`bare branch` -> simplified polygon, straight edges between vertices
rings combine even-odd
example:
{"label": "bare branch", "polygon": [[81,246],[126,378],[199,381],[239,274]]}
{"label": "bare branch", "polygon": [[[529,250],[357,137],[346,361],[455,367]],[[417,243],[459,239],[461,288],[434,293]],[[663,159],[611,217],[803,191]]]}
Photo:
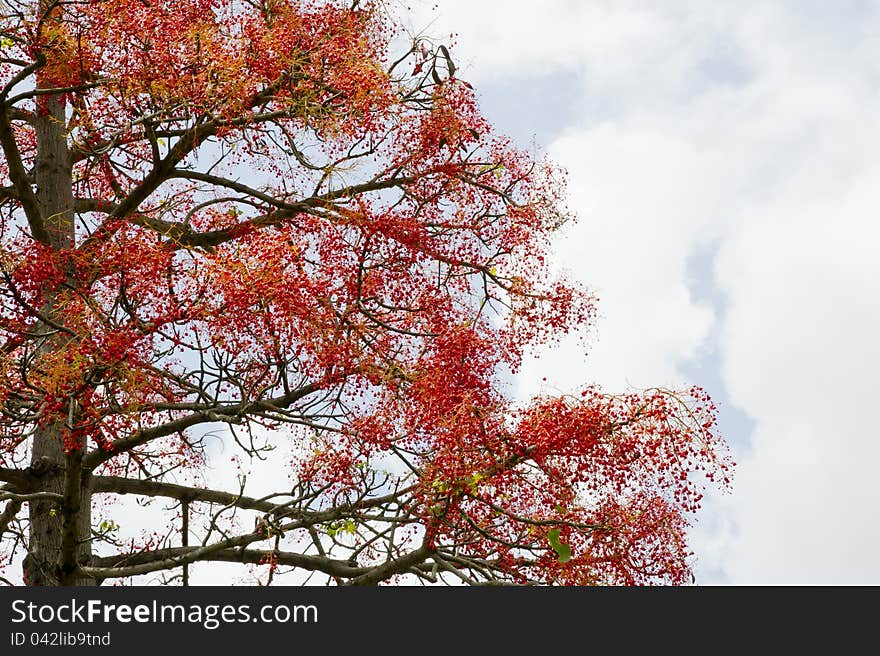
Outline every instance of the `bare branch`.
{"label": "bare branch", "polygon": [[39,500],[43,500],[60,502],[64,499],[63,495],[54,493],[44,492],[24,494],[18,494],[10,492],[0,492],[0,501],[7,500],[20,503]]}
{"label": "bare branch", "polygon": [[227,506],[260,511],[265,513],[277,511],[279,504],[268,501],[233,494],[226,492],[186,486],[156,481],[106,476],[96,476],[91,479],[92,491],[98,493],[131,494],[142,496],[172,498],[186,502],[194,501],[220,504]]}
{"label": "bare branch", "polygon": [[[210,553],[200,558],[199,562],[211,561],[256,564],[266,563],[270,558],[279,564],[311,571],[319,571],[335,577],[352,578],[365,575],[374,569],[369,567],[353,567],[348,561],[291,552],[249,549],[227,549]],[[178,547],[153,551],[104,557],[93,559],[93,566],[109,571],[115,568],[135,566],[177,559],[194,551],[197,547]],[[109,574],[104,578],[114,578],[113,574]]]}
{"label": "bare branch", "polygon": [[411,568],[424,562],[430,557],[432,551],[425,546],[423,546],[397,559],[391,560],[380,566],[373,569],[368,572],[349,581],[347,585],[374,585],[391,577],[398,574],[404,573]]}
{"label": "bare branch", "polygon": [[229,406],[223,406],[207,411],[199,411],[155,427],[138,431],[131,435],[113,442],[105,449],[96,449],[84,457],[82,464],[85,469],[90,470],[120,454],[159,438],[179,433],[195,425],[212,422],[220,422],[246,416],[254,412],[269,409],[283,409],[321,388],[316,384],[310,384],[284,395],[265,400],[245,402]]}
{"label": "bare branch", "polygon": [[47,245],[51,240],[49,233],[45,227],[34,191],[31,186],[31,181],[23,164],[11,125],[11,118],[5,104],[0,104],[0,145],[6,158],[10,177],[18,199],[25,213],[33,238]]}
{"label": "bare branch", "polygon": [[20,511],[24,501],[28,499],[10,499],[0,517],[0,539],[3,536],[10,524],[15,518]]}

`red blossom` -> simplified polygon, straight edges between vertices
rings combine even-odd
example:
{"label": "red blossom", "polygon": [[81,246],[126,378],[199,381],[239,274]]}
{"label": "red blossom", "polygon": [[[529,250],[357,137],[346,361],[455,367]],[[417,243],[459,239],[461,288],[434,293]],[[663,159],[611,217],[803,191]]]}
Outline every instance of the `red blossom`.
{"label": "red blossom", "polygon": [[[706,478],[728,486],[730,465],[716,430],[715,408],[706,392],[657,390],[616,395],[588,386],[577,396],[543,397],[516,405],[503,380],[518,368],[526,351],[592,327],[597,299],[590,291],[552,275],[549,247],[555,231],[572,217],[565,207],[565,175],[556,166],[517,148],[483,118],[472,86],[457,78],[447,49],[417,43],[397,67],[387,53],[396,30],[378,4],[289,0],[255,4],[216,0],[94,0],[56,5],[45,15],[36,11],[0,28],[13,45],[0,71],[0,87],[14,79],[20,57],[35,61],[37,95],[18,83],[6,90],[4,159],[0,159],[0,262],[3,274],[0,337],[0,466],[19,464],[35,426],[61,440],[68,456],[81,455],[96,474],[158,478],[174,470],[198,477],[205,426],[231,425],[228,442],[256,455],[255,432],[293,446],[289,472],[304,491],[299,516],[331,508],[349,523],[327,529],[338,549],[340,530],[366,564],[420,542],[448,572],[520,582],[583,584],[683,583],[690,579],[686,530],[700,504]],[[48,115],[67,122],[62,138],[72,161],[62,198],[71,221],[41,214],[45,192],[30,210],[23,171],[45,166],[44,141],[33,126]],[[398,523],[394,544],[379,549],[358,530],[369,524]],[[271,552],[259,561],[275,572],[284,559]],[[129,553],[164,548],[152,536]],[[313,540],[322,524],[317,520],[296,539]]]}

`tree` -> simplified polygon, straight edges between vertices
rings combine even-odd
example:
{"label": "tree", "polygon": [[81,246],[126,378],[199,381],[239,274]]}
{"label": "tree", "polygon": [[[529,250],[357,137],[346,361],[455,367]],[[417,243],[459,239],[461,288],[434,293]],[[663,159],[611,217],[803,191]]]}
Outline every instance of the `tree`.
{"label": "tree", "polygon": [[[610,395],[590,386],[575,394],[515,403],[504,385],[528,350],[592,323],[595,298],[549,273],[548,239],[567,219],[562,171],[493,133],[445,46],[417,37],[399,58],[387,55],[403,36],[381,3],[288,0],[4,0],[0,29],[0,223],[2,286],[0,354],[0,533],[6,566],[21,563],[25,583],[36,585],[92,584],[156,572],[187,585],[190,564],[217,561],[249,564],[266,585],[283,571],[315,572],[338,584],[370,584],[412,577],[425,581],[480,583],[684,583],[690,574],[685,530],[699,505],[705,476],[725,486],[729,464],[716,430],[712,401],[699,389]],[[246,458],[271,457],[285,471],[274,495],[253,498],[245,475],[228,490],[207,489],[200,476],[210,433]],[[122,495],[164,500],[168,521],[135,540],[120,537],[133,514],[107,502]]]}

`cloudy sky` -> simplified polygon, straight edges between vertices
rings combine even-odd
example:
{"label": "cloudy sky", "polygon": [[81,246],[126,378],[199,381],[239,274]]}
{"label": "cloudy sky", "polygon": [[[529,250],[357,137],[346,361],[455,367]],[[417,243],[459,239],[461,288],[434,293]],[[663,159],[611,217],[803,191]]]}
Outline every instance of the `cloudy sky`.
{"label": "cloudy sky", "polygon": [[739,464],[732,495],[710,498],[693,535],[700,584],[880,584],[877,464],[880,460],[880,433],[873,417],[880,359],[880,155],[880,3],[867,0],[749,0],[706,2],[698,0],[443,0],[411,3],[410,24],[438,35],[457,34],[454,53],[464,76],[480,89],[483,109],[498,127],[527,145],[533,136],[570,173],[572,206],[581,218],[557,243],[558,265],[600,293],[602,320],[588,357],[575,342],[545,353],[525,368],[519,390],[525,396],[545,385],[565,391],[594,380],[613,390],[662,384],[702,383],[722,405],[721,426]]}

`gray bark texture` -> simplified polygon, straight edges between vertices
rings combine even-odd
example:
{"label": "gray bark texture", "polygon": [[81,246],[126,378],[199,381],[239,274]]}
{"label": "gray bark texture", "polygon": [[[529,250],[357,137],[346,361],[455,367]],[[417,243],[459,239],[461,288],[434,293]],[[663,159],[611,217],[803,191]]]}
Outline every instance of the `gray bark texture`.
{"label": "gray bark texture", "polygon": [[[66,450],[63,441],[63,424],[57,422],[37,428],[33,436],[31,470],[38,482],[35,491],[58,494],[64,497],[60,509],[53,500],[37,500],[30,503],[29,553],[24,563],[24,578],[28,584],[41,586],[94,584],[93,580],[71,578],[69,574],[77,564],[88,564],[91,559],[90,537],[91,527],[91,495],[82,473],[81,459],[85,444]],[[40,114],[36,122],[37,153],[34,177],[38,206],[53,249],[64,249],[74,246],[74,229],[71,158],[65,132],[65,105],[62,99],[52,96],[45,104],[45,112]],[[42,349],[53,349],[59,340],[70,338],[44,326],[47,335]],[[46,317],[63,319],[50,300],[42,310]],[[71,416],[76,413],[76,408],[69,408]]]}

